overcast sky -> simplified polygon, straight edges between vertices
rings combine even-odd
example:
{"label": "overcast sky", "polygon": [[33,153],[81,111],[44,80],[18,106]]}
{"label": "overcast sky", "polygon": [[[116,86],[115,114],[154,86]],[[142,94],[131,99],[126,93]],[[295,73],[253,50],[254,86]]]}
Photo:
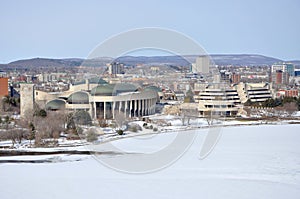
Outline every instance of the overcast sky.
{"label": "overcast sky", "polygon": [[53,1],[38,1],[28,0],[24,1],[0,0],[0,7],[0,64],[24,58],[43,57],[57,58],[76,57],[84,58],[101,42],[114,35],[134,28],[151,27],[161,27],[176,30],[196,40],[209,54],[250,53],[276,57],[285,60],[300,59],[300,0],[251,0],[247,1],[219,0],[196,1],[158,0],[145,1],[139,0],[79,1]]}

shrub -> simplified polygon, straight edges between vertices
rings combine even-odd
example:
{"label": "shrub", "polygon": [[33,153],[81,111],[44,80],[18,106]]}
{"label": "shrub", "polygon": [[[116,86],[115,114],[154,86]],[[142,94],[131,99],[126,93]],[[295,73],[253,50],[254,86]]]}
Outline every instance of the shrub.
{"label": "shrub", "polygon": [[87,134],[86,139],[88,142],[93,142],[97,140],[98,138],[98,137],[94,130],[88,130]]}
{"label": "shrub", "polygon": [[76,127],[76,134],[80,135],[81,134],[83,133],[83,129],[80,127]]}
{"label": "shrub", "polygon": [[153,129],[154,132],[158,131],[158,129],[159,128],[155,127]]}
{"label": "shrub", "polygon": [[151,126],[148,128],[153,129],[153,125],[149,125]]}
{"label": "shrub", "polygon": [[99,125],[99,126],[103,128],[108,127],[108,124],[106,120],[104,119],[98,119]]}
{"label": "shrub", "polygon": [[38,114],[40,117],[46,117],[47,116],[47,112],[43,109],[41,109]]}
{"label": "shrub", "polygon": [[89,113],[88,112],[83,110],[78,110],[80,111],[76,111],[74,115],[74,121],[76,124],[85,125],[90,125],[92,124],[92,120]]}
{"label": "shrub", "polygon": [[119,135],[123,135],[124,133],[125,132],[121,129],[119,129],[116,131],[118,134]]}
{"label": "shrub", "polygon": [[132,132],[137,132],[138,130],[137,126],[129,126],[128,130]]}
{"label": "shrub", "polygon": [[143,123],[143,127],[146,127],[148,124],[147,123]]}

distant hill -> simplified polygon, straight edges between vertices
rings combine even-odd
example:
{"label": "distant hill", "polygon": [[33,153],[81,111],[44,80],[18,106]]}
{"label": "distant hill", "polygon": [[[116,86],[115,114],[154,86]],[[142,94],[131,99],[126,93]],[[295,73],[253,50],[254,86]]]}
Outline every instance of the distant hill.
{"label": "distant hill", "polygon": [[217,65],[271,65],[278,62],[282,62],[284,61],[276,58],[260,55],[250,54],[240,54],[238,55],[212,55],[212,58]]}
{"label": "distant hill", "polygon": [[[283,60],[278,59],[270,57],[260,55],[244,54],[231,55],[217,54],[213,55],[212,54],[211,57],[215,64],[220,65],[271,65],[278,62],[283,62]],[[163,63],[175,65],[186,65],[190,64],[187,62],[194,63],[195,61],[197,56],[195,55],[188,55],[183,58],[179,56],[157,56],[147,57],[141,56],[137,57],[129,56],[121,57],[117,59],[119,62],[132,64],[143,63],[141,64],[156,63]]]}
{"label": "distant hill", "polygon": [[59,59],[41,58],[35,58],[31,59],[20,60],[12,62],[5,64],[10,67],[56,67],[75,66],[80,66],[83,60],[81,59]]}
{"label": "distant hill", "polygon": [[[26,68],[43,67],[75,67],[83,65],[84,66],[103,66],[108,63],[112,61],[117,61],[128,65],[145,64],[158,64],[181,65],[188,65],[195,62],[197,55],[188,55],[183,57],[179,56],[135,56],[125,56],[115,59],[107,57],[102,57],[94,59],[90,59],[86,60],[77,58],[59,59],[39,58],[28,59],[15,61],[7,64],[1,64],[0,66],[5,67],[22,67]],[[275,63],[285,61],[275,58],[261,55],[249,54],[213,54],[211,56],[216,65],[222,65],[271,65]],[[293,61],[288,61],[300,66],[300,60],[295,60]]]}

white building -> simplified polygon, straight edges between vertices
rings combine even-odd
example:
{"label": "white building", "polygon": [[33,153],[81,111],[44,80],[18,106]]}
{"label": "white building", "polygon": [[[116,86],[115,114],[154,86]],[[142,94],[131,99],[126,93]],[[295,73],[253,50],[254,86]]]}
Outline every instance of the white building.
{"label": "white building", "polygon": [[249,100],[253,102],[262,102],[267,100],[273,97],[272,85],[267,83],[242,83],[242,82],[232,87],[229,87],[225,84],[214,84],[208,85],[198,93],[200,94],[197,97],[199,104],[198,110],[201,116],[204,116],[210,114],[223,115],[228,116],[232,116],[238,114],[243,108],[243,104]]}
{"label": "white building", "polygon": [[205,74],[209,73],[211,63],[210,61],[210,57],[207,55],[202,55],[204,56],[200,56],[196,58],[196,63],[192,64],[192,72],[195,73],[200,73]]}
{"label": "white building", "polygon": [[262,102],[267,100],[273,97],[273,93],[274,93],[272,89],[272,84],[266,83],[241,83],[236,86],[236,87],[240,97],[242,103],[244,103],[248,100],[251,100],[251,102]]}
{"label": "white building", "polygon": [[227,87],[223,84],[217,84],[213,85],[208,85],[204,90],[200,91],[198,99],[199,99],[199,105],[198,110],[201,116],[210,115],[208,114],[216,115],[220,115],[229,116],[236,115],[241,107],[240,105],[241,103],[240,98],[236,89]]}

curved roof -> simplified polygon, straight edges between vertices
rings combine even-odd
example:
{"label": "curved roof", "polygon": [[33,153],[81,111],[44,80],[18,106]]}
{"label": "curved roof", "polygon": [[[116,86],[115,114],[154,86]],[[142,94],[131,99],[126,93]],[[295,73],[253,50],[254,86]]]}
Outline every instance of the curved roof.
{"label": "curved roof", "polygon": [[82,81],[77,81],[72,84],[74,85],[78,85],[85,84],[85,80],[80,80]]}
{"label": "curved roof", "polygon": [[89,97],[87,93],[80,91],[76,92],[75,92],[70,95],[67,100],[69,104],[70,103],[83,104],[88,104],[89,102]]}
{"label": "curved roof", "polygon": [[137,87],[135,85],[126,83],[120,83],[118,84],[113,84],[99,85],[91,90],[91,95],[102,96],[110,96],[117,95],[121,93],[128,92],[133,92],[137,91]]}
{"label": "curved roof", "polygon": [[144,90],[153,90],[157,92],[162,92],[162,89],[156,86],[147,86],[149,87],[145,87]]}
{"label": "curved roof", "polygon": [[55,110],[64,109],[65,107],[66,102],[63,100],[59,99],[55,99],[50,101],[46,104],[45,109],[48,110]]}
{"label": "curved roof", "polygon": [[[96,78],[91,78],[87,80],[89,84],[108,84],[108,82],[107,82],[101,78],[95,77]],[[78,85],[85,84],[86,82],[86,80],[82,80],[80,81],[74,82],[73,85]]]}
{"label": "curved roof", "polygon": [[88,79],[88,82],[91,84],[108,84],[108,82],[107,82],[101,78],[96,78],[98,77],[94,78]]}

